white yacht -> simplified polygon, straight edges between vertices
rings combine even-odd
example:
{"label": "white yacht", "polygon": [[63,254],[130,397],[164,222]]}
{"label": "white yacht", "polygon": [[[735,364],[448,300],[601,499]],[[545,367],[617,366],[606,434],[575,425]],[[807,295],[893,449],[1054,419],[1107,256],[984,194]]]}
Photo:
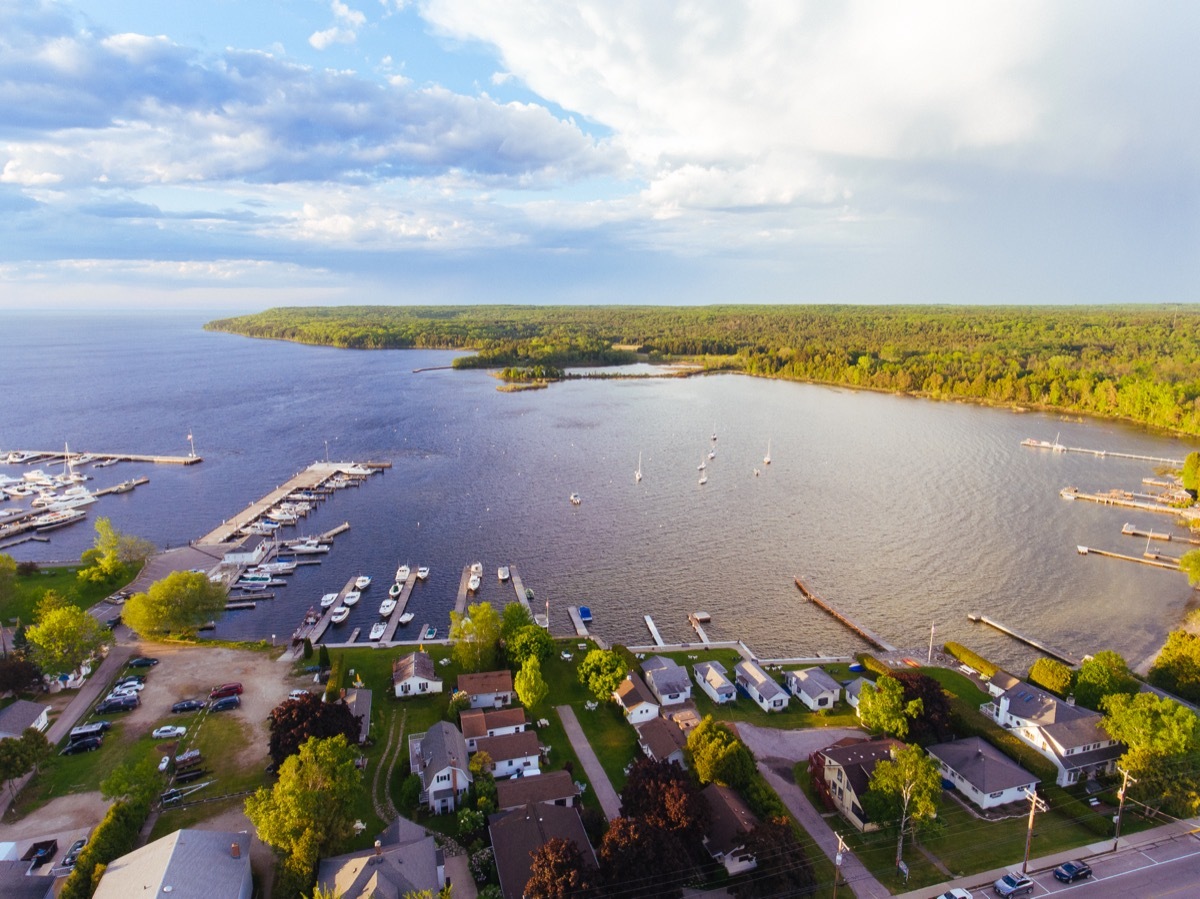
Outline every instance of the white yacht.
{"label": "white yacht", "polygon": [[31,519],[35,530],[39,532],[51,530],[77,522],[87,516],[84,511],[68,509],[67,510],[48,512]]}
{"label": "white yacht", "polygon": [[369,638],[371,640],[380,640],[384,635],[387,626],[385,622],[377,622],[372,627],[370,631]]}
{"label": "white yacht", "polygon": [[468,582],[468,592],[474,592],[478,590],[481,584],[481,580],[480,575],[472,574]]}
{"label": "white yacht", "polygon": [[509,566],[500,566],[497,571],[498,580],[501,582],[507,582],[510,577],[510,570]]}
{"label": "white yacht", "polygon": [[395,578],[396,582],[402,584],[407,581],[411,573],[411,569],[407,562],[398,567]]}
{"label": "white yacht", "polygon": [[320,605],[322,609],[326,609],[332,606],[337,601],[338,593],[334,592],[323,595],[320,601]]}
{"label": "white yacht", "polygon": [[298,554],[311,554],[328,553],[330,550],[329,544],[320,543],[318,537],[307,537],[300,540],[285,542],[284,546],[293,553]]}
{"label": "white yacht", "polygon": [[380,615],[385,618],[391,615],[397,604],[396,600],[389,597],[382,602],[379,611]]}
{"label": "white yacht", "polygon": [[370,585],[372,580],[370,576],[365,575],[361,575],[356,578],[355,583],[356,590],[361,591],[366,590]]}
{"label": "white yacht", "polygon": [[337,608],[332,614],[330,619],[333,624],[339,624],[345,621],[349,617],[350,609],[344,605]]}
{"label": "white yacht", "polygon": [[345,594],[343,601],[345,607],[351,607],[359,601],[361,594],[359,591],[350,591]]}
{"label": "white yacht", "polygon": [[429,567],[425,566],[422,566],[417,568],[417,576],[418,580],[424,581],[428,578],[430,571]]}

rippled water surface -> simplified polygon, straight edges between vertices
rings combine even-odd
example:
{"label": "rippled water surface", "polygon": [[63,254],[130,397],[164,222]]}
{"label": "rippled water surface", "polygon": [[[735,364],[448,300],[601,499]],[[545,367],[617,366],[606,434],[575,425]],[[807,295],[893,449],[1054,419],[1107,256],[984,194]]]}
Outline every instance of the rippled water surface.
{"label": "rippled water surface", "polygon": [[[495,581],[495,567],[512,562],[550,608],[555,630],[568,631],[567,604],[590,605],[598,632],[615,641],[649,642],[642,615],[651,614],[666,640],[694,640],[685,615],[700,608],[713,615],[712,639],[743,639],[762,656],[792,656],[861,650],[858,638],[802,600],[791,579],[797,575],[845,613],[901,645],[923,648],[936,621],[938,641],[957,639],[1008,665],[1025,666],[1033,656],[1020,644],[965,617],[977,611],[1078,654],[1113,647],[1137,664],[1153,652],[1188,608],[1192,593],[1183,575],[1075,553],[1077,543],[1139,555],[1144,545],[1119,533],[1124,521],[1165,529],[1171,518],[1060,500],[1060,487],[1139,489],[1153,463],[1031,450],[1018,445],[1027,435],[1080,446],[1182,459],[1191,445],[1120,426],[726,375],[679,379],[579,381],[522,393],[500,393],[487,373],[413,370],[448,365],[454,354],[425,351],[344,351],[203,332],[197,315],[140,317],[2,314],[0,448],[187,454],[189,432],[205,462],[191,467],[124,464],[92,472],[100,487],[143,473],[152,480],[131,494],[104,498],[90,511],[163,546],[187,543],[327,453],[334,459],[389,461],[393,468],[321,505],[298,530],[309,534],[351,522],[322,565],[300,570],[274,601],[224,617],[217,634],[229,637],[284,635],[318,597],[361,571],[379,578],[350,621],[368,625],[399,561],[431,565],[433,576],[415,591],[410,610],[445,631],[463,565],[479,558],[488,571],[480,597],[501,603],[513,595]],[[91,527],[79,525],[9,550],[17,559],[72,560],[92,543]],[[634,482],[640,452],[644,480]],[[697,483],[702,460],[709,482]]]}

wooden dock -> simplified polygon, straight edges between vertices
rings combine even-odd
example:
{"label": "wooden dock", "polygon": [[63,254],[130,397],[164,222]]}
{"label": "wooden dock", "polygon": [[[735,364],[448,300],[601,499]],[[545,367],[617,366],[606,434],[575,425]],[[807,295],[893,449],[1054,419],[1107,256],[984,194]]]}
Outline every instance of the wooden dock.
{"label": "wooden dock", "polygon": [[510,565],[510,580],[516,593],[517,599],[526,609],[532,617],[533,612],[522,581],[519,573],[515,565]]}
{"label": "wooden dock", "polygon": [[323,543],[332,541],[335,537],[349,530],[351,524],[347,521],[319,535],[318,536],[318,543]]}
{"label": "wooden dock", "polygon": [[1200,545],[1200,539],[1182,536],[1168,532],[1151,531],[1145,531],[1127,522],[1122,529],[1122,534],[1128,536],[1143,537],[1150,539],[1170,542],[1174,541],[1194,545]]}
{"label": "wooden dock", "polygon": [[842,623],[872,646],[885,652],[896,652],[897,648],[872,631],[855,622],[832,607],[829,603],[807,588],[797,575],[794,580],[797,587],[805,598],[823,610]]}
{"label": "wooden dock", "polygon": [[689,622],[699,637],[702,643],[706,645],[710,644],[711,642],[706,633],[699,617],[696,613],[689,613],[688,618]]}
{"label": "wooden dock", "polygon": [[361,627],[356,626],[351,633],[346,642],[351,644],[356,642],[361,631]]}
{"label": "wooden dock", "polygon": [[1179,571],[1179,560],[1150,550],[1139,557],[1107,551],[1080,545],[1076,547],[1079,555],[1096,555],[1128,561],[1173,571]]}
{"label": "wooden dock", "polygon": [[1023,446],[1038,449],[1047,449],[1056,452],[1086,454],[1102,458],[1115,458],[1145,461],[1181,467],[1185,461],[1181,459],[1174,459],[1135,454],[1067,446],[1057,442],[1053,443],[1028,438],[1022,441]]}
{"label": "wooden dock", "polygon": [[314,645],[319,642],[331,624],[331,617],[334,611],[342,606],[346,594],[354,590],[355,581],[357,576],[352,576],[339,592],[337,600],[328,608],[324,610],[319,619],[306,634],[302,635],[307,637]]}
{"label": "wooden dock", "polygon": [[[110,460],[134,462],[143,462],[159,464],[195,465],[203,461],[203,457],[192,454],[185,456],[151,455],[116,453],[89,453],[94,457],[94,461],[103,461]],[[42,452],[34,451],[21,451],[25,452],[38,452],[38,458],[28,460],[28,465],[37,462],[65,462],[68,454],[63,451]],[[72,452],[68,455],[73,461],[85,454],[80,452]]]}
{"label": "wooden dock", "polygon": [[651,616],[647,614],[644,617],[645,622],[657,647],[661,647],[666,645],[657,628]]}
{"label": "wooden dock", "polygon": [[468,588],[468,584],[471,574],[471,565],[464,566],[456,599],[455,610],[460,617],[465,614],[467,606]]}
{"label": "wooden dock", "polygon": [[1163,503],[1140,500],[1136,499],[1134,494],[1125,491],[1113,490],[1107,493],[1097,494],[1082,491],[1074,487],[1067,487],[1060,490],[1060,496],[1067,500],[1083,500],[1109,506],[1138,509],[1159,514],[1170,514],[1189,520],[1200,520],[1200,509],[1192,508],[1176,508]]}
{"label": "wooden dock", "polygon": [[397,599],[396,607],[390,616],[383,636],[379,642],[386,643],[392,640],[399,625],[399,619],[404,614],[417,578],[416,571],[412,571],[404,583]]}
{"label": "wooden dock", "polygon": [[1074,667],[1078,667],[1082,663],[1078,659],[1062,651],[1020,633],[983,615],[969,614],[968,619],[974,622],[986,624],[1014,638],[1031,646],[1048,655],[1056,658]]}
{"label": "wooden dock", "polygon": [[147,477],[140,477],[126,481],[114,486],[97,490],[92,492],[93,496],[97,497],[115,494],[131,492],[134,488],[149,483],[150,479]]}
{"label": "wooden dock", "polygon": [[576,606],[568,606],[568,613],[575,629],[576,635],[582,637],[586,637],[590,636],[586,625],[583,621]]}

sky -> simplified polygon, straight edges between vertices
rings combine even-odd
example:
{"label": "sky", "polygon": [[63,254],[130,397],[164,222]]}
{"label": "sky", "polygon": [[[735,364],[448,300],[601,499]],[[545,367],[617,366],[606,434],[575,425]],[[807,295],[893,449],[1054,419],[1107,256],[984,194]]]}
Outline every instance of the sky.
{"label": "sky", "polygon": [[1194,302],[1200,285],[1200,5],[1193,2],[819,2],[764,0],[205,0],[200,4],[153,0],[0,0],[0,308],[258,309],[279,305],[518,303],[903,303],[1002,304]]}

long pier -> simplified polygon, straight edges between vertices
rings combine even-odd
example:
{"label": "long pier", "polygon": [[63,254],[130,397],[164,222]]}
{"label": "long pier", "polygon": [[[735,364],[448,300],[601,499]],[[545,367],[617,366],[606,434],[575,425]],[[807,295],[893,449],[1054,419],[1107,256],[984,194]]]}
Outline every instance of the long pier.
{"label": "long pier", "polygon": [[647,614],[648,615],[644,615],[644,620],[655,642],[655,645],[659,647],[666,645],[659,632],[651,616]]}
{"label": "long pier", "polygon": [[471,567],[469,563],[463,569],[457,594],[455,607],[455,611],[460,617],[465,613],[467,606],[468,589],[471,572]]}
{"label": "long pier", "polygon": [[103,488],[92,492],[93,496],[97,497],[115,494],[131,492],[134,488],[149,483],[150,479],[147,477],[138,477],[107,488]]}
{"label": "long pier", "polygon": [[313,644],[318,643],[331,624],[331,617],[334,611],[342,606],[345,595],[354,589],[356,576],[352,576],[339,592],[337,600],[324,611],[318,620],[307,633],[300,635],[302,639],[306,635]]}
{"label": "long pier", "polygon": [[689,622],[697,634],[703,644],[710,644],[711,642],[703,628],[701,616],[697,613],[689,613],[688,618]]}
{"label": "long pier", "polygon": [[393,638],[398,627],[400,617],[404,614],[417,578],[416,572],[412,570],[402,586],[401,591],[396,600],[396,606],[389,618],[383,636],[379,642],[383,643],[390,642]]}
{"label": "long pier", "polygon": [[797,587],[805,598],[825,611],[863,639],[872,646],[885,652],[896,652],[897,648],[872,631],[859,624],[836,610],[826,601],[805,586],[797,575],[794,580]]}
{"label": "long pier", "polygon": [[518,600],[532,616],[532,609],[524,586],[520,575],[515,565],[510,565],[510,581],[514,588]]}
{"label": "long pier", "polygon": [[1123,560],[1174,571],[1179,571],[1179,561],[1171,557],[1164,556],[1154,551],[1149,551],[1141,557],[1127,555],[1080,545],[1076,547],[1079,555],[1096,555]]}
{"label": "long pier", "polygon": [[1117,458],[1152,462],[1177,466],[1181,467],[1185,461],[1181,459],[1175,459],[1136,454],[1068,446],[1057,442],[1041,441],[1030,438],[1025,438],[1020,445],[1036,449],[1045,449],[1063,453],[1073,453],[1086,454],[1102,458]]}
{"label": "long pier", "polygon": [[[203,461],[203,457],[193,454],[182,456],[134,454],[119,453],[87,453],[93,457],[93,461],[104,461],[108,460],[162,464],[194,465]],[[86,454],[77,452],[66,453],[62,451],[19,451],[36,455],[27,460],[29,465],[35,462],[65,462],[69,457],[73,462]]]}
{"label": "long pier", "polygon": [[1200,545],[1200,539],[1180,536],[1165,531],[1161,532],[1152,530],[1146,531],[1139,528],[1127,522],[1122,529],[1122,534],[1128,536],[1143,537],[1150,539],[1169,542],[1174,541],[1186,543],[1192,545]]}
{"label": "long pier", "polygon": [[1082,491],[1074,487],[1067,487],[1060,490],[1060,496],[1067,500],[1085,500],[1103,505],[1126,508],[1131,508],[1161,514],[1168,514],[1190,520],[1200,519],[1200,510],[1193,508],[1176,508],[1156,502],[1150,502],[1134,499],[1134,494],[1117,490],[1102,494],[1096,494]]}
{"label": "long pier", "polygon": [[984,615],[969,614],[968,619],[974,622],[986,624],[1006,634],[1072,666],[1077,667],[1081,664],[1079,660],[1061,650],[1050,646],[1040,641],[1022,634]]}

